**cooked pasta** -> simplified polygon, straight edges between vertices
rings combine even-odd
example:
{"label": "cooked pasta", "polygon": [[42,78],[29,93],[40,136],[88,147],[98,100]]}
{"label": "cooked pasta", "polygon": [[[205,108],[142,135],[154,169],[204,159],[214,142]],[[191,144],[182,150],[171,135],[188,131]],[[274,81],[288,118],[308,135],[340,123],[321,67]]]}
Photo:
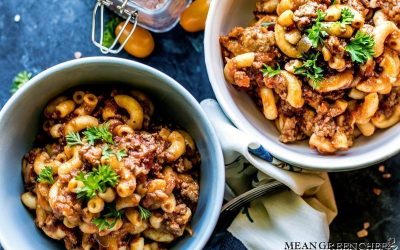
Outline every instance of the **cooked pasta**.
{"label": "cooked pasta", "polygon": [[26,154],[23,161],[23,171],[25,190],[21,197],[22,203],[35,214],[36,225],[48,236],[56,240],[64,240],[66,249],[109,249],[166,249],[186,232],[191,232],[190,225],[192,214],[196,208],[199,195],[198,172],[200,157],[193,139],[190,134],[169,122],[154,111],[153,105],[146,95],[137,91],[104,89],[89,91],[85,89],[70,91],[50,102],[45,109],[45,121],[36,143],[36,147]]}
{"label": "cooked pasta", "polygon": [[249,27],[235,27],[227,35],[219,37],[225,64],[224,73],[227,82],[249,94],[262,111],[266,119],[274,122],[280,134],[279,140],[285,144],[308,139],[310,147],[323,154],[332,154],[350,149],[358,136],[372,136],[376,131],[396,125],[399,121],[400,99],[400,44],[399,40],[400,10],[399,1],[352,1],[348,0],[338,1],[316,0],[259,0],[254,8],[255,20]]}

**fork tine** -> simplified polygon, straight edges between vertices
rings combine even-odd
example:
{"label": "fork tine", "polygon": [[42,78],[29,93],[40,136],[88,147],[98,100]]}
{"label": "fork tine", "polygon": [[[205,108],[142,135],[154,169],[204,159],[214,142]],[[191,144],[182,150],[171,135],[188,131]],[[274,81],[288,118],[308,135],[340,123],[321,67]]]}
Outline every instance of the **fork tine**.
{"label": "fork tine", "polygon": [[237,209],[241,207],[245,204],[254,200],[268,193],[284,189],[286,186],[278,181],[274,181],[266,184],[264,184],[251,190],[240,195],[224,205],[222,209],[222,212],[227,210],[232,211]]}
{"label": "fork tine", "polygon": [[260,190],[238,200],[236,201],[238,202],[234,202],[229,206],[230,207],[225,209],[229,210],[233,210],[237,207],[242,205],[246,203],[256,199],[262,196],[269,190],[265,189],[266,190]]}

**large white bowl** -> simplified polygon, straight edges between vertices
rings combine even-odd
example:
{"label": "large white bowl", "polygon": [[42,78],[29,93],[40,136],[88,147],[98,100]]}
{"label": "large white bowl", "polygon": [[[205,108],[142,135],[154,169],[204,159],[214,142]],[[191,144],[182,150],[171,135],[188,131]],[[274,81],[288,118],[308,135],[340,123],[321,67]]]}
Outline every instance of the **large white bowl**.
{"label": "large white bowl", "polygon": [[116,87],[126,86],[143,91],[150,95],[160,113],[164,114],[188,131],[193,137],[201,154],[200,179],[200,192],[199,201],[191,223],[194,235],[181,238],[171,249],[202,249],[213,231],[219,216],[223,198],[224,184],[224,172],[222,152],[216,135],[211,125],[197,101],[177,82],[163,73],[148,66],[128,60],[108,57],[92,57],[66,62],[55,66],[39,74],[27,83],[9,100],[0,113],[0,200],[2,205],[0,215],[0,243],[7,250],[33,250],[38,249],[45,250],[62,249],[60,244],[44,235],[35,225],[33,217],[20,201],[20,196],[23,191],[23,185],[21,171],[21,163],[24,154],[30,150],[40,124],[39,118],[47,102],[72,87],[83,85],[95,85],[99,87],[103,84],[112,85]]}
{"label": "large white bowl", "polygon": [[256,0],[218,0],[211,3],[206,26],[204,46],[206,63],[209,78],[216,96],[225,113],[238,128],[248,133],[258,139],[261,144],[277,158],[286,162],[303,168],[316,170],[339,171],[351,170],[368,166],[384,160],[392,156],[400,151],[400,125],[381,131],[369,138],[360,138],[355,141],[355,145],[348,151],[329,156],[319,154],[310,148],[306,142],[291,144],[284,144],[278,141],[279,134],[272,122],[267,121],[249,97],[243,92],[239,91],[226,82],[223,73],[223,63],[219,41],[219,36],[227,34],[234,26],[247,26],[253,18],[253,12]]}

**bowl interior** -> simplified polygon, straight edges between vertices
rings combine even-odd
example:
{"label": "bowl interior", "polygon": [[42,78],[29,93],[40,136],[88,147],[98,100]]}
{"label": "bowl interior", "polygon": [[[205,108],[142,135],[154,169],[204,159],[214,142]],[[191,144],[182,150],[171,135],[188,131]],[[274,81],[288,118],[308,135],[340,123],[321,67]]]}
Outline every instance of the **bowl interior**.
{"label": "bowl interior", "polygon": [[161,108],[164,116],[169,117],[175,122],[191,133],[200,152],[202,161],[201,167],[200,194],[198,206],[192,221],[192,225],[194,233],[193,237],[185,237],[177,243],[174,248],[179,249],[200,249],[206,242],[211,233],[219,215],[223,196],[224,178],[222,154],[218,141],[209,123],[195,99],[182,87],[172,79],[160,72],[138,63],[126,60],[101,57],[76,60],[56,66],[38,75],[12,97],[0,113],[0,128],[2,132],[0,136],[0,199],[4,205],[0,214],[0,239],[5,249],[37,249],[37,245],[42,249],[59,249],[59,244],[49,239],[36,228],[32,216],[20,201],[20,195],[23,191],[23,186],[21,174],[21,158],[32,148],[32,143],[40,125],[39,120],[43,109],[48,101],[69,88],[82,84],[111,84],[117,87],[117,83],[132,86],[133,89],[141,90],[151,95],[152,99],[156,100],[156,109]]}
{"label": "bowl interior", "polygon": [[400,137],[400,126],[397,125],[389,129],[380,131],[368,138],[359,138],[355,141],[355,145],[348,151],[329,156],[324,156],[320,155],[315,151],[309,148],[307,141],[291,144],[284,144],[279,142],[278,138],[279,134],[274,125],[273,122],[267,121],[246,93],[239,91],[226,82],[223,73],[223,64],[220,45],[218,40],[219,36],[228,34],[231,29],[236,26],[247,26],[253,18],[253,12],[256,0],[243,1],[239,0],[221,0],[217,1],[212,1],[206,27],[205,36],[205,54],[207,70],[213,89],[218,100],[224,111],[236,126],[252,135],[259,140],[262,145],[267,149],[276,157],[284,161],[300,167],[316,170],[341,171],[365,167],[383,160],[397,153],[400,149],[400,145],[397,141]]}

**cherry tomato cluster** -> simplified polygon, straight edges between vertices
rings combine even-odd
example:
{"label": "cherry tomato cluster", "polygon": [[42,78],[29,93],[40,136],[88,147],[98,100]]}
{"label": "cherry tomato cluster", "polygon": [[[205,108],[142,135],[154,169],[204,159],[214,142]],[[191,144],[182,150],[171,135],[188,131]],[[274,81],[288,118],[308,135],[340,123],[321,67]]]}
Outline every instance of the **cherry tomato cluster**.
{"label": "cherry tomato cluster", "polygon": [[[183,29],[188,32],[196,32],[204,30],[210,3],[211,0],[196,0],[191,3],[187,9],[182,12],[180,19],[180,24]],[[131,55],[140,58],[144,58],[150,55],[154,49],[155,45],[153,37],[151,33],[147,30],[141,27],[137,26],[134,32],[125,45],[124,50]],[[124,29],[123,33],[119,39],[119,43],[123,43],[132,29],[134,24],[128,23],[127,27]],[[121,22],[115,29],[115,35],[117,35],[121,30],[125,22]]]}

